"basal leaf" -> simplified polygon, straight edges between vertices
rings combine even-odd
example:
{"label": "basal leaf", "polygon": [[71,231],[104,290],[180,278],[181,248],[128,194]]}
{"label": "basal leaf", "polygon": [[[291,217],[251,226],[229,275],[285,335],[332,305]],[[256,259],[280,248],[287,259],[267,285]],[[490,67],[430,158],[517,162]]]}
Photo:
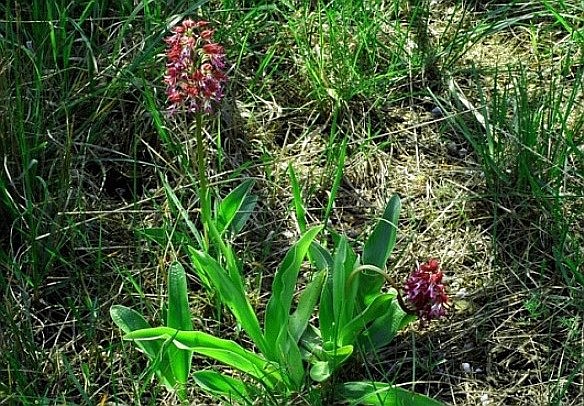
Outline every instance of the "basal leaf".
{"label": "basal leaf", "polygon": [[188,300],[188,294],[186,276],[183,266],[177,262],[173,262],[168,271],[168,305],[167,326],[175,329],[188,331],[192,329],[191,315]]}
{"label": "basal leaf", "polygon": [[225,398],[231,402],[235,401],[239,403],[249,403],[250,397],[251,396],[248,390],[248,385],[239,379],[234,378],[211,370],[194,371],[193,375],[195,382],[205,391]]}
{"label": "basal leaf", "polygon": [[205,276],[213,285],[220,295],[222,300],[227,306],[249,336],[264,355],[269,350],[259,325],[257,317],[245,293],[241,287],[233,282],[229,276],[217,261],[207,254],[188,246],[189,253],[197,271]]}
{"label": "basal leaf", "polygon": [[284,377],[287,381],[287,386],[296,390],[300,389],[304,381],[304,375],[305,373],[302,356],[297,342],[294,340],[289,331],[288,326],[282,326],[277,342],[279,354],[279,365]]}
{"label": "basal leaf", "polygon": [[324,349],[320,356],[322,360],[327,361],[328,365],[328,369],[331,374],[339,368],[353,353],[354,349],[354,345],[349,345],[339,346],[333,342],[328,342],[324,344]]}
{"label": "basal leaf", "polygon": [[395,294],[389,293],[380,294],[371,301],[363,311],[342,327],[339,336],[339,341],[340,345],[350,345],[354,344],[359,335],[371,321],[384,316],[388,310],[392,302],[395,298]]}
{"label": "basal leaf", "polygon": [[303,334],[307,326],[310,319],[314,313],[318,302],[327,273],[326,269],[316,274],[313,279],[304,289],[299,296],[296,309],[290,317],[289,324],[289,329],[294,341],[298,342]]}
{"label": "basal leaf", "polygon": [[269,300],[266,308],[264,336],[269,346],[268,358],[275,361],[279,360],[276,341],[282,326],[288,327],[291,307],[299,271],[303,261],[312,242],[318,233],[322,230],[321,226],[309,229],[293,247],[289,250],[275,274],[272,286],[272,294]]}
{"label": "basal leaf", "polygon": [[135,331],[124,336],[124,339],[133,340],[172,339],[174,344],[181,349],[190,350],[196,353],[207,356],[225,364],[262,381],[271,386],[282,380],[281,376],[277,369],[272,364],[253,352],[246,350],[238,344],[230,340],[221,339],[200,331],[180,331],[167,327],[153,328]]}
{"label": "basal leaf", "polygon": [[393,300],[385,311],[368,326],[367,330],[359,339],[360,342],[367,351],[379,349],[391,343],[399,331],[406,327],[408,324],[417,319],[415,315],[408,314],[402,309],[397,300]]}
{"label": "basal leaf", "polygon": [[[382,217],[377,224],[365,244],[362,257],[362,263],[366,265],[373,265],[381,269],[385,268],[387,260],[392,252],[396,242],[397,232],[397,227],[401,203],[398,195],[393,195],[390,199],[385,209]],[[377,294],[384,282],[384,278],[378,274],[370,274],[365,271],[360,278],[360,287],[361,297],[364,298],[372,294]]]}
{"label": "basal leaf", "polygon": [[[168,273],[168,297],[167,326],[179,330],[189,331],[192,330],[192,324],[188,298],[186,275],[184,269],[180,263],[176,262],[171,264]],[[177,382],[183,385],[187,382],[191,366],[192,356],[192,352],[188,350],[183,350],[175,348],[169,348],[169,356],[172,361],[171,366]]]}
{"label": "basal leaf", "polygon": [[[171,367],[171,363],[162,340],[153,339],[148,341],[136,341],[135,345],[143,351],[147,356],[150,362],[150,366],[167,389],[171,391],[177,389],[177,381]],[[137,312],[124,306],[119,305],[115,305],[110,308],[110,314],[115,324],[126,334],[136,331],[151,328],[148,322]]]}
{"label": "basal leaf", "polygon": [[342,400],[349,401],[351,405],[389,406],[444,406],[441,402],[437,401],[426,396],[393,386],[390,384],[378,382],[348,382],[340,385],[340,396]]}
{"label": "basal leaf", "polygon": [[333,260],[331,255],[326,248],[325,248],[316,241],[313,241],[309,249],[308,256],[310,262],[316,269],[320,271],[332,268]]}
{"label": "basal leaf", "polygon": [[328,361],[316,361],[310,368],[310,378],[316,382],[322,382],[326,380],[330,377],[331,373],[330,366]]}
{"label": "basal leaf", "polygon": [[[126,334],[138,330],[151,328],[150,324],[145,320],[141,314],[134,310],[121,305],[113,305],[110,309],[110,315],[115,324]],[[158,342],[146,342],[137,343],[138,347],[146,353],[151,360],[157,357],[161,349],[161,344]]]}
{"label": "basal leaf", "polygon": [[236,235],[240,233],[251,216],[257,204],[258,197],[254,195],[246,195],[245,199],[237,212],[230,225],[230,228],[233,234]]}

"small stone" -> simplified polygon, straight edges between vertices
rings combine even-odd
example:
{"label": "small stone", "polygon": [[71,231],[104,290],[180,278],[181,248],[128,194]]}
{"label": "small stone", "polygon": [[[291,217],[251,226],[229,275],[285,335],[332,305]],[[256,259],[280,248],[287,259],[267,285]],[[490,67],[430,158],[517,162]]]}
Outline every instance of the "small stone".
{"label": "small stone", "polygon": [[462,363],[462,368],[465,373],[471,373],[472,371],[470,364],[465,362],[466,363]]}
{"label": "small stone", "polygon": [[436,106],[431,111],[432,116],[435,118],[440,118],[444,116],[443,112],[440,107]]}

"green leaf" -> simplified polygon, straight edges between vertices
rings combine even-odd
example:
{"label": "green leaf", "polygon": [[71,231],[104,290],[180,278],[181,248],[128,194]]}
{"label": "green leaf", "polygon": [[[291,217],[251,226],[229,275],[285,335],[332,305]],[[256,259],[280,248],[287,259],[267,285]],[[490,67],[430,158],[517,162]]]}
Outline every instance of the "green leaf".
{"label": "green leaf", "polygon": [[[171,391],[175,389],[176,385],[176,380],[173,373],[168,355],[163,349],[163,344],[159,341],[139,341],[134,343],[147,355],[154,368],[157,375],[164,385]],[[151,328],[150,324],[145,320],[141,314],[129,308],[119,305],[115,305],[110,308],[110,314],[115,324],[126,334],[136,331]]]}
{"label": "green leaf", "polygon": [[231,191],[219,204],[216,210],[216,223],[219,233],[222,234],[231,226],[233,226],[233,230],[236,234],[242,229],[245,223],[250,216],[257,201],[257,197],[249,195],[254,183],[253,179],[248,179]]}
{"label": "green leaf", "polygon": [[191,232],[195,238],[200,248],[204,246],[202,237],[194,224],[190,219],[190,216],[186,209],[185,210],[183,206],[166,179],[163,177],[163,183],[167,196],[174,206],[178,211],[180,215],[183,219]]}
{"label": "green leaf", "polygon": [[183,266],[177,262],[172,263],[168,272],[168,307],[167,326],[179,330],[192,330],[192,326],[190,310],[188,300],[188,296],[186,276]]}
{"label": "green leaf", "polygon": [[391,343],[399,331],[406,327],[408,324],[417,319],[416,315],[412,315],[403,311],[397,300],[393,300],[388,307],[379,318],[375,319],[359,339],[366,351],[371,351],[379,349]]}
{"label": "green leaf", "polygon": [[268,347],[260,328],[258,319],[242,287],[238,284],[234,283],[226,272],[217,261],[204,252],[196,250],[189,246],[188,250],[196,270],[211,282],[221,297],[222,301],[227,305],[230,310],[242,327],[262,353],[266,354]]}
{"label": "green leaf", "polygon": [[153,227],[151,228],[136,229],[136,233],[140,239],[141,237],[154,242],[162,246],[166,246],[169,240],[177,246],[181,246],[190,242],[187,236],[183,233],[174,230],[170,236],[167,228],[159,227]]}
{"label": "green leaf", "polygon": [[194,381],[205,391],[226,398],[229,402],[234,401],[242,403],[249,403],[250,395],[247,385],[242,381],[238,379],[224,375],[215,371],[207,370],[193,372]]}
{"label": "green leaf", "polygon": [[291,183],[293,196],[293,201],[295,209],[297,223],[300,231],[303,234],[306,230],[307,225],[306,216],[306,210],[305,210],[302,198],[300,186],[297,179],[292,165],[290,163],[289,167],[289,175]]}
{"label": "green leaf", "polygon": [[306,329],[307,325],[315,310],[327,273],[325,269],[316,274],[313,279],[300,294],[298,300],[298,304],[294,313],[290,316],[289,325],[289,329],[294,341],[298,342]]}
{"label": "green leaf", "polygon": [[[168,272],[168,295],[167,326],[174,329],[188,331],[192,330],[192,325],[188,297],[186,275],[184,269],[179,262],[172,263]],[[183,385],[186,384],[191,367],[192,356],[192,352],[187,350],[182,350],[172,347],[169,351],[169,356],[172,361],[171,366],[177,382]]]}
{"label": "green leaf", "polygon": [[395,387],[390,384],[378,382],[348,382],[341,385],[340,390],[340,395],[343,400],[349,401],[351,405],[391,406],[443,406],[442,403],[426,396],[409,391],[401,388]]}
{"label": "green leaf", "polygon": [[167,327],[158,327],[135,331],[124,336],[124,339],[131,340],[161,340],[172,339],[175,346],[181,349],[190,350],[202,355],[207,356],[234,368],[259,380],[271,387],[282,381],[282,377],[274,365],[258,355],[245,349],[233,341],[218,338],[206,333],[198,331],[180,331]]}
{"label": "green leaf", "polygon": [[387,312],[394,300],[395,302],[396,292],[390,293],[380,294],[371,301],[362,312],[341,328],[339,336],[339,343],[342,345],[354,344],[360,334],[372,320],[382,318]]}
{"label": "green leaf", "polygon": [[[396,194],[391,197],[386,207],[382,217],[377,224],[365,244],[362,257],[362,263],[366,265],[373,265],[384,270],[387,261],[395,245],[397,236],[397,227],[401,205],[399,196]],[[378,274],[368,274],[365,270],[360,277],[360,287],[361,297],[365,300],[369,295],[378,293],[384,282],[383,276]]]}
{"label": "green leaf", "polygon": [[362,264],[374,265],[381,269],[385,269],[385,264],[395,245],[397,234],[397,227],[401,203],[398,195],[393,195],[390,199],[380,220],[367,240],[364,247]]}
{"label": "green leaf", "polygon": [[258,200],[258,197],[254,195],[247,195],[240,208],[231,223],[230,228],[233,234],[236,235],[241,232],[254,210]]}
{"label": "green leaf", "polygon": [[356,289],[347,285],[350,283],[349,278],[356,265],[357,257],[349,245],[345,236],[340,236],[338,241],[334,259],[334,264],[332,272],[333,284],[333,302],[335,310],[335,321],[338,329],[342,329],[344,325],[350,321],[354,315]]}
{"label": "green leaf", "polygon": [[327,280],[323,289],[319,310],[319,323],[324,341],[336,341],[339,333],[343,326],[352,319],[355,307],[355,301],[357,278],[352,278],[353,280],[349,281],[350,275],[354,268],[357,257],[349,245],[345,236],[338,235],[336,239],[336,245],[334,257],[332,259],[332,266],[329,268]]}
{"label": "green leaf", "polygon": [[287,326],[282,326],[276,344],[279,351],[279,366],[282,371],[285,372],[284,377],[289,388],[296,391],[300,389],[304,381],[305,372],[301,353],[297,342],[293,338],[290,333]]}
{"label": "green leaf", "polygon": [[272,294],[266,307],[264,336],[269,347],[269,352],[265,354],[270,359],[275,361],[279,360],[276,340],[277,341],[282,325],[288,327],[293,296],[300,268],[310,246],[317,234],[322,230],[322,225],[308,230],[294,246],[289,250],[275,274],[272,286]]}
{"label": "green leaf", "polygon": [[331,255],[326,248],[325,249],[322,245],[315,241],[313,241],[309,249],[308,256],[310,262],[316,269],[320,271],[332,268],[333,264],[333,260]]}
{"label": "green leaf", "polygon": [[332,342],[327,342],[325,345],[326,349],[319,354],[321,359],[315,362],[314,361],[310,371],[310,375],[313,380],[317,382],[322,382],[329,378],[353,353],[354,347],[350,345],[338,347]]}
{"label": "green leaf", "polygon": [[[115,324],[126,334],[138,330],[149,328],[151,328],[150,324],[146,321],[142,315],[134,310],[121,305],[113,305],[110,309],[110,315]],[[151,359],[155,359],[160,351],[161,347],[160,343],[152,342],[143,342],[138,345]]]}
{"label": "green leaf", "polygon": [[330,377],[331,373],[330,366],[328,361],[316,361],[310,368],[310,378],[316,382],[322,382],[326,380]]}

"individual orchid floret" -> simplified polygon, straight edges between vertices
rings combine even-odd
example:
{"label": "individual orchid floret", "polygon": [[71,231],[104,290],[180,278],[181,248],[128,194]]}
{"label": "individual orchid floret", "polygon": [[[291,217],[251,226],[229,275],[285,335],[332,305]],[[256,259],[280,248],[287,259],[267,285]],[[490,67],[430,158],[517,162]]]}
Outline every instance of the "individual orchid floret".
{"label": "individual orchid floret", "polygon": [[164,82],[167,86],[166,93],[170,104],[169,109],[171,113],[181,108],[191,112],[201,112],[212,113],[213,103],[219,102],[223,96],[223,88],[226,81],[226,76],[224,70],[226,65],[224,48],[213,41],[214,31],[208,28],[209,23],[205,21],[196,22],[191,19],[187,19],[172,29],[173,34],[165,39],[167,46],[166,54],[167,60]]}
{"label": "individual orchid floret", "polygon": [[448,296],[446,295],[444,286],[442,282],[443,274],[439,267],[438,261],[433,259],[420,265],[408,278],[405,284],[404,289],[408,300],[414,308],[419,318],[424,321],[428,321],[444,317],[446,313],[446,305],[448,301]]}

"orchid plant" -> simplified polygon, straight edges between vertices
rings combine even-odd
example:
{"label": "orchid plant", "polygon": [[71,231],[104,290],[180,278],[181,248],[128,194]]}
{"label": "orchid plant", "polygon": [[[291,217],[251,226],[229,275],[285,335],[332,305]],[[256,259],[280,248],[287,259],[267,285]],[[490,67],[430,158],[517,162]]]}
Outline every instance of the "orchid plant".
{"label": "orchid plant", "polygon": [[[193,330],[190,313],[186,275],[183,266],[176,262],[171,265],[168,274],[168,302],[163,317],[163,326],[153,328],[140,313],[116,304],[110,310],[112,318],[125,334],[124,339],[133,341],[148,357],[151,370],[168,389],[175,392],[185,402],[188,397],[187,386],[190,376],[202,389],[220,397],[243,404],[251,404],[260,391],[276,398],[278,394],[288,396],[314,384],[328,381],[352,354],[357,346],[373,351],[389,344],[399,331],[417,318],[425,322],[444,316],[447,298],[437,260],[423,264],[408,278],[404,287],[399,286],[386,271],[386,264],[395,245],[401,199],[396,195],[389,200],[382,217],[365,243],[361,257],[350,246],[346,237],[331,231],[334,243],[332,251],[317,241],[323,226],[308,228],[303,218],[300,238],[288,251],[275,273],[270,296],[262,319],[255,311],[246,292],[241,266],[225,236],[226,230],[240,231],[256,201],[251,194],[252,182],[245,182],[216,204],[213,213],[205,162],[205,153],[202,132],[204,118],[223,95],[222,87],[226,79],[224,49],[213,41],[213,32],[207,23],[187,19],[172,30],[173,34],[168,39],[166,85],[171,114],[194,114],[196,122],[196,150],[203,235],[198,246],[186,246],[194,269],[200,279],[216,292],[255,347],[247,348],[234,341]],[[346,382],[335,392],[354,404],[387,405],[439,405],[436,401],[386,383],[372,382]],[[238,372],[232,375],[210,369],[191,372],[191,358],[194,353],[211,358]],[[302,287],[297,286],[299,273],[307,258],[314,270],[313,278]],[[294,204],[302,215],[301,202]],[[176,202],[176,196],[169,192],[169,197]]]}

